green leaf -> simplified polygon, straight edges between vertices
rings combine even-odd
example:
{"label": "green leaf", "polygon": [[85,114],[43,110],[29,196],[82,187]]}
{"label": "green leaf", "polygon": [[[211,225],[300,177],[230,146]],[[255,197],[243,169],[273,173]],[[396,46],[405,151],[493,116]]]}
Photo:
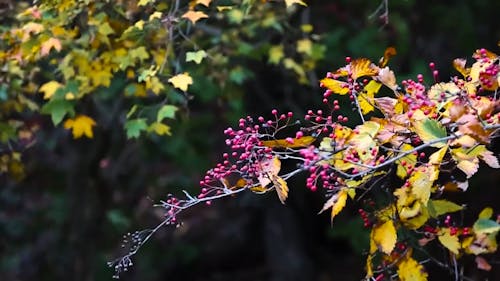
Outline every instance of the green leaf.
{"label": "green leaf", "polygon": [[170,105],[165,105],[161,107],[157,114],[157,122],[160,122],[165,118],[175,119],[175,114],[178,109],[176,106]]}
{"label": "green leaf", "polygon": [[[443,138],[447,136],[446,129],[437,121],[433,119],[427,119],[416,121],[414,125],[416,133],[424,143],[429,143],[436,140]],[[430,146],[437,147],[442,147],[447,143],[443,141],[444,142],[436,142]]]}
{"label": "green leaf", "polygon": [[445,214],[459,211],[463,209],[463,207],[450,201],[444,200],[429,200],[427,207],[431,216],[431,217],[436,218],[441,215]]}
{"label": "green leaf", "polygon": [[147,129],[146,119],[144,118],[139,118],[137,119],[129,120],[125,123],[125,127],[127,136],[127,138],[137,138],[139,137],[141,132]]}
{"label": "green leaf", "polygon": [[500,224],[492,220],[488,219],[478,219],[474,224],[473,226],[474,232],[479,234],[481,233],[488,234],[496,232],[500,230]]}
{"label": "green leaf", "polygon": [[2,122],[0,122],[0,141],[4,143],[6,142],[10,139],[12,139],[16,138],[16,128],[12,127],[10,124]]}
{"label": "green leaf", "polygon": [[207,57],[207,53],[203,50],[199,50],[201,51],[193,52],[187,52],[186,55],[186,62],[194,61],[196,64],[200,64],[202,60],[206,57]]}
{"label": "green leaf", "polygon": [[253,77],[253,73],[247,69],[240,66],[238,66],[236,67],[230,71],[229,78],[232,81],[239,85],[240,85],[246,80],[249,78]]}
{"label": "green leaf", "polygon": [[42,107],[41,112],[43,114],[50,114],[54,125],[58,125],[62,120],[67,113],[69,113],[73,116],[75,114],[74,107],[73,103],[69,101],[62,99],[53,99],[47,103]]}

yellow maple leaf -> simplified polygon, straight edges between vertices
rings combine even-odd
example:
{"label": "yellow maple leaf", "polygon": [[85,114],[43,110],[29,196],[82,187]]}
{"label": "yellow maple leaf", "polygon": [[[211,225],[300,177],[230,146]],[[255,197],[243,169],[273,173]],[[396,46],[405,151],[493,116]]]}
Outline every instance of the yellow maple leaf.
{"label": "yellow maple leaf", "polygon": [[428,275],[423,266],[420,264],[409,255],[406,255],[404,259],[398,264],[398,268],[397,272],[399,276],[399,280],[404,281],[427,281]]}
{"label": "yellow maple leaf", "polygon": [[73,138],[75,139],[80,138],[84,135],[89,138],[93,138],[93,132],[92,127],[96,125],[96,123],[92,118],[85,115],[79,115],[73,119],[69,119],[64,122],[64,128],[67,129],[72,129]]}
{"label": "yellow maple leaf", "polygon": [[169,79],[168,82],[172,84],[174,87],[179,89],[185,92],[186,91],[187,91],[189,84],[190,86],[193,82],[192,77],[188,74],[190,73],[184,72],[186,73],[179,74]]}
{"label": "yellow maple leaf", "polygon": [[62,87],[63,85],[56,81],[49,81],[41,86],[39,90],[39,91],[44,93],[44,99],[50,99],[58,89]]}
{"label": "yellow maple leaf", "polygon": [[307,6],[307,5],[304,1],[298,0],[285,0],[285,3],[287,8],[293,5],[293,4],[297,4],[305,6]]}
{"label": "yellow maple leaf", "polygon": [[387,220],[387,221],[372,228],[373,235],[372,238],[379,249],[381,251],[389,255],[395,247],[397,240],[397,236],[396,229],[392,220]]}
{"label": "yellow maple leaf", "polygon": [[46,41],[41,44],[41,55],[44,56],[48,55],[50,52],[50,51],[52,48],[59,52],[60,50],[61,52],[62,46],[61,42],[59,39],[52,37]]}
{"label": "yellow maple leaf", "polygon": [[154,122],[148,127],[148,131],[150,132],[153,131],[158,135],[171,135],[170,127],[160,122]]}
{"label": "yellow maple leaf", "polygon": [[155,77],[148,77],[146,80],[146,89],[150,89],[151,90],[157,95],[161,92],[160,91],[164,89],[164,86],[158,78],[159,77],[153,76]]}
{"label": "yellow maple leaf", "polygon": [[189,11],[183,14],[181,18],[185,18],[189,20],[194,24],[199,20],[204,18],[208,18],[208,15],[203,12],[199,11],[197,11],[189,10]]}

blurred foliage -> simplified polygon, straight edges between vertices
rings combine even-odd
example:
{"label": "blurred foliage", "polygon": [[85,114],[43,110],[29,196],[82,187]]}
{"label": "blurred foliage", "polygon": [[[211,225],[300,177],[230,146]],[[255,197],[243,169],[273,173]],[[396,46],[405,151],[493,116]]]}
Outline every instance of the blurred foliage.
{"label": "blurred foliage", "polygon": [[[286,8],[283,1],[216,1],[209,8],[199,4],[194,8],[211,16],[194,24],[181,16],[190,9],[186,0],[173,15],[171,5],[176,1],[157,1],[158,5],[137,5],[155,1],[21,1],[1,0],[0,6],[0,187],[0,280],[110,280],[112,273],[105,264],[119,251],[117,241],[125,232],[156,224],[162,217],[150,206],[168,193],[195,187],[205,170],[219,158],[224,128],[235,123],[240,116],[262,114],[274,106],[301,114],[315,104],[319,77],[343,64],[345,56],[378,58],[387,46],[395,46],[398,51],[393,63],[398,73],[414,78],[418,72],[430,77],[427,65],[432,59],[440,68],[442,77],[448,77],[449,61],[481,47],[495,50],[500,31],[496,13],[500,10],[500,1],[389,1],[389,23],[385,25],[376,15],[370,17],[380,3],[366,0],[307,1],[308,8],[297,5]],[[291,197],[287,211],[267,201],[262,203],[245,196],[236,202],[222,203],[211,210],[195,210],[185,218],[186,228],[162,232],[139,255],[139,262],[124,280],[266,280],[299,280],[305,273],[312,280],[359,280],[361,273],[345,272],[346,264],[354,264],[347,251],[334,251],[343,241],[328,239],[329,218],[316,215],[315,194]],[[74,138],[65,121],[84,115],[95,121],[92,139]],[[285,242],[300,266],[284,265],[274,258],[273,251]],[[163,105],[176,106],[175,118],[161,120],[170,130],[152,128]],[[187,71],[194,80],[186,92],[175,87],[168,79]],[[264,230],[286,227],[298,233],[288,240],[277,239]],[[133,73],[120,66],[119,54],[108,52],[124,48],[128,58],[132,57]],[[345,225],[336,237],[349,238],[358,229],[357,225]],[[145,118],[145,125],[127,127],[127,122]],[[55,91],[46,100],[40,87],[51,82],[45,89]],[[233,9],[219,12],[214,5],[234,5]],[[83,55],[79,66],[65,57]],[[491,195],[479,200],[488,201],[498,197],[498,191],[492,190]],[[498,178],[488,177],[484,181],[494,188]],[[194,60],[187,60],[188,53],[202,50],[208,55],[192,54]],[[139,138],[128,139],[133,133],[126,128],[136,128]],[[174,43],[165,44],[167,36],[175,36]],[[12,57],[21,49],[22,62]],[[149,18],[157,11],[163,14],[160,18]],[[129,29],[128,40],[118,40]],[[229,234],[234,243],[221,240]],[[213,241],[213,248],[203,243],[208,240]],[[29,39],[22,41],[28,27]],[[160,68],[166,55],[168,64]],[[37,6],[43,20],[37,19]],[[84,71],[85,64],[95,67]],[[298,210],[310,210],[302,216]],[[99,66],[104,73],[94,72]],[[135,33],[143,25],[143,33]],[[175,26],[175,32],[165,32]]]}

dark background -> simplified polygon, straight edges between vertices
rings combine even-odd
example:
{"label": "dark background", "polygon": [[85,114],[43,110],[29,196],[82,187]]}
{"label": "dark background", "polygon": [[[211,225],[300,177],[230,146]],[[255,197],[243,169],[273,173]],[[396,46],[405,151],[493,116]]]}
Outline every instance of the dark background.
{"label": "dark background", "polygon": [[[38,143],[23,154],[27,176],[19,183],[4,175],[0,177],[0,280],[110,280],[113,273],[105,263],[119,255],[121,238],[126,233],[156,225],[162,218],[161,210],[152,209],[152,203],[165,198],[168,193],[180,194],[181,188],[196,192],[198,182],[205,170],[218,161],[223,150],[223,128],[236,125],[236,116],[270,114],[270,109],[292,110],[301,116],[310,108],[321,108],[321,90],[316,85],[299,85],[281,69],[271,67],[264,61],[253,61],[248,67],[255,75],[243,85],[244,95],[236,101],[200,98],[194,93],[189,116],[181,117],[173,127],[173,137],[127,140],[121,128],[98,126],[95,138],[72,141],[63,129],[53,129],[48,118],[44,121],[47,127],[37,134]],[[331,226],[327,215],[316,215],[324,201],[323,194],[305,191],[304,179],[298,178],[289,183],[291,191],[286,206],[280,204],[275,194],[259,195],[245,193],[235,198],[221,200],[210,207],[203,206],[195,207],[182,215],[183,226],[179,228],[166,227],[160,231],[142,249],[134,259],[134,266],[122,276],[123,280],[242,280],[321,280],[360,280],[364,275],[364,252],[367,248],[367,233],[356,213],[361,204],[351,202]],[[498,53],[497,43],[500,39],[500,1],[389,1],[389,24],[368,16],[377,9],[378,1],[310,1],[309,6],[295,20],[307,17],[328,49],[315,74],[318,78],[342,65],[345,56],[367,57],[377,61],[387,46],[395,46],[399,54],[389,62],[399,80],[416,77],[419,72],[430,78],[428,63],[433,60],[440,70],[440,78],[446,80],[455,73],[450,65],[453,58],[469,57],[475,49],[483,47]],[[493,206],[498,213],[500,204],[499,173],[485,167],[473,180],[466,195],[456,195],[456,201],[468,201],[471,219],[486,205]],[[467,260],[466,273],[474,280],[500,280],[500,257],[492,255],[494,269],[489,274],[475,270],[473,260]],[[447,272],[430,266],[431,280],[453,280]],[[232,102],[239,103],[237,107],[227,106]]]}

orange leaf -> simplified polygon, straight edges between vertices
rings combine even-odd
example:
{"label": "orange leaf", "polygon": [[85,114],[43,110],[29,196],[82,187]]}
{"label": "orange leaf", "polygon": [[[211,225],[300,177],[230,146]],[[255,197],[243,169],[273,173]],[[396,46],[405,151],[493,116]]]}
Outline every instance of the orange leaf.
{"label": "orange leaf", "polygon": [[59,39],[52,37],[53,38],[49,38],[48,40],[41,44],[41,55],[44,56],[48,55],[50,52],[50,51],[52,48],[59,52],[60,50],[61,52],[62,46],[61,42]]}
{"label": "orange leaf", "polygon": [[352,79],[356,80],[358,78],[364,76],[373,76],[378,74],[379,70],[380,69],[376,66],[369,60],[365,58],[361,58],[353,61],[349,64],[349,70],[348,70],[351,75]]}
{"label": "orange leaf", "polygon": [[463,77],[467,77],[470,73],[470,68],[466,68],[466,59],[458,58],[453,60],[453,65],[456,70],[461,73]]}
{"label": "orange leaf", "polygon": [[342,81],[336,80],[329,78],[325,78],[320,81],[322,86],[327,88],[332,91],[332,92],[337,94],[344,95],[348,93],[349,91],[349,87],[348,83]]}
{"label": "orange leaf", "polygon": [[390,58],[396,55],[397,53],[396,49],[393,47],[389,47],[384,51],[384,55],[379,61],[379,66],[381,67],[385,67],[387,64]]}
{"label": "orange leaf", "polygon": [[183,17],[181,18],[185,18],[189,20],[194,24],[199,20],[204,18],[208,18],[208,15],[203,12],[199,11],[196,11],[190,10],[181,16]]}

